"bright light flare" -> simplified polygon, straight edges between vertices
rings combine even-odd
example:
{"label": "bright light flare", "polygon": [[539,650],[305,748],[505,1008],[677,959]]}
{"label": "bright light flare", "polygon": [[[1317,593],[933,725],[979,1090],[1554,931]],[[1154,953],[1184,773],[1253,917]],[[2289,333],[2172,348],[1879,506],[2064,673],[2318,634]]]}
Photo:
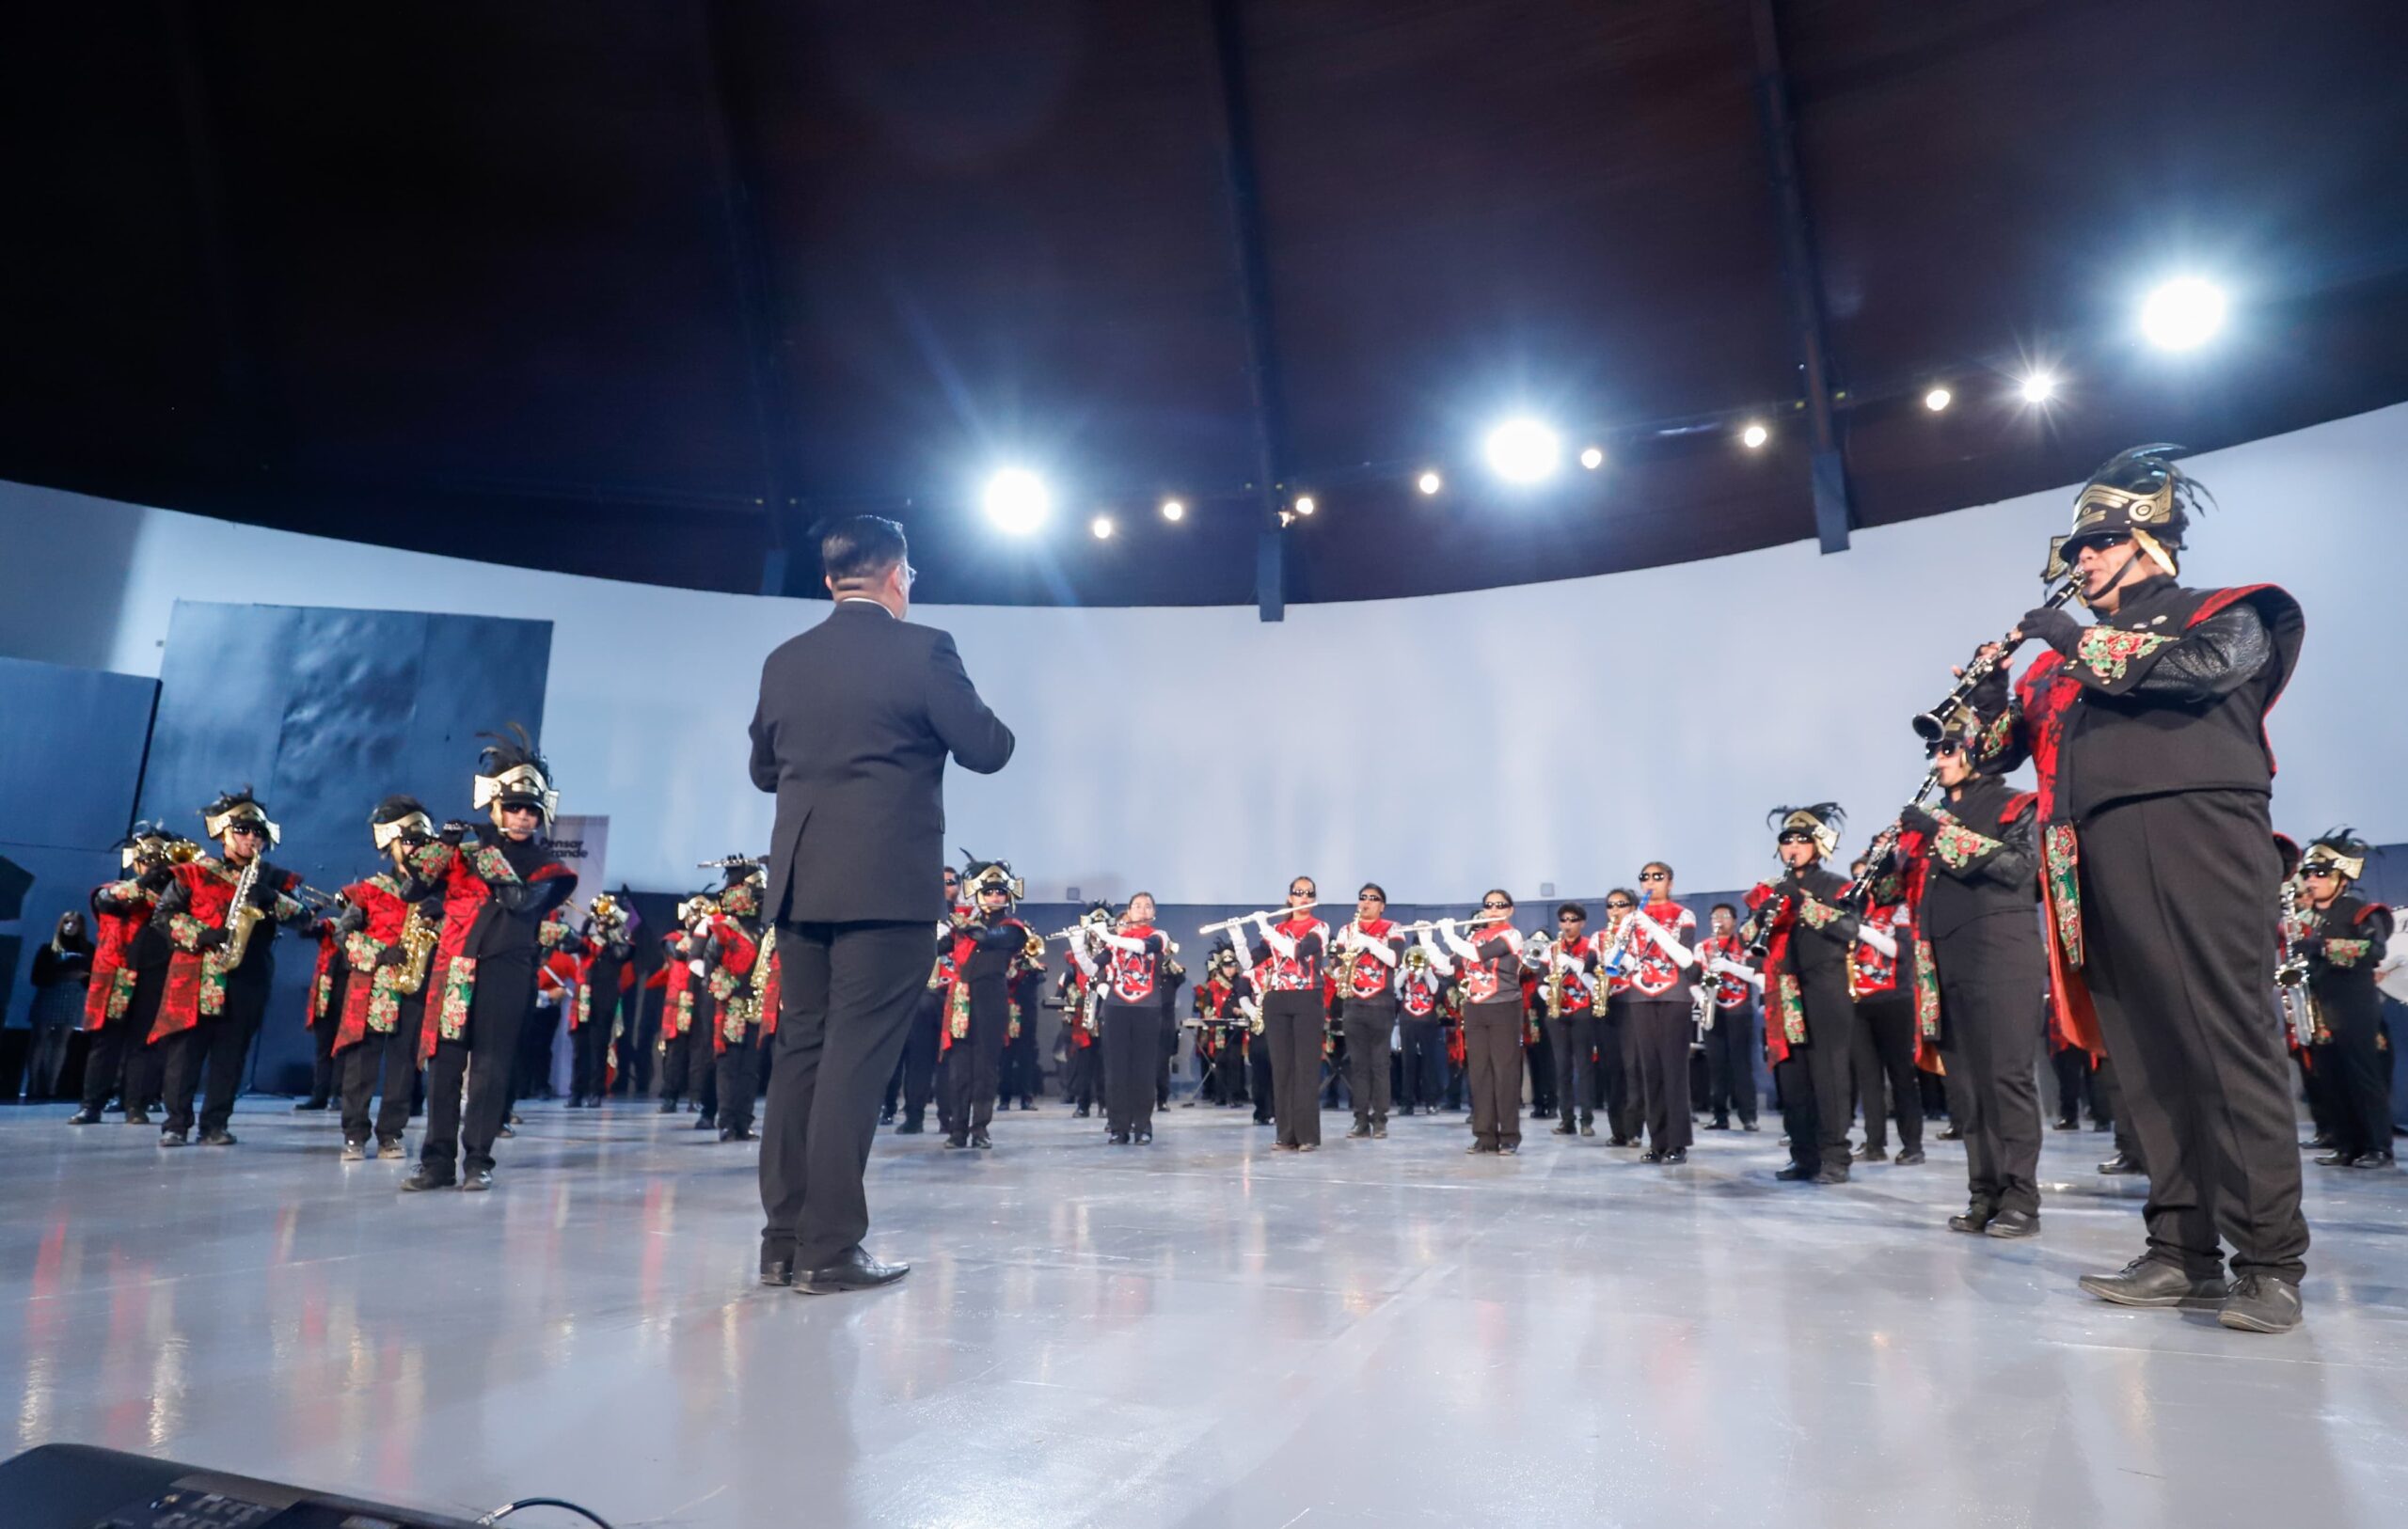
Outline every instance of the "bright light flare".
{"label": "bright light flare", "polygon": [[1116,528],[1112,517],[1105,515],[1098,515],[1091,522],[1090,527],[1091,534],[1099,541],[1110,540],[1115,533]]}
{"label": "bright light flare", "polygon": [[2193,350],[2206,343],[2221,330],[2226,318],[2227,301],[2226,293],[2216,285],[2199,277],[2186,276],[2165,281],[2147,295],[2142,307],[2139,323],[2146,339],[2161,349],[2178,352]]}
{"label": "bright light flare", "polygon": [[1578,459],[1582,468],[1593,471],[1601,467],[1605,460],[1605,454],[1601,449],[1593,445],[1585,449],[1580,454]]}
{"label": "bright light flare", "polygon": [[2019,396],[2024,403],[2034,405],[2044,404],[2054,397],[2058,386],[2054,375],[2045,370],[2035,370],[2023,378],[2018,388]]}
{"label": "bright light flare", "polygon": [[1310,516],[1317,511],[1317,501],[1309,494],[1296,497],[1292,507],[1295,513],[1301,516]]}
{"label": "bright light flare", "polygon": [[1416,481],[1417,489],[1424,496],[1435,496],[1443,489],[1443,481],[1439,473],[1434,470],[1425,470],[1419,474]]}
{"label": "bright light flare", "polygon": [[1742,444],[1750,449],[1762,449],[1769,439],[1769,433],[1766,427],[1761,423],[1751,422],[1745,427],[1741,433]]}
{"label": "bright light flare", "polygon": [[1927,410],[1936,413],[1946,410],[1953,401],[1953,393],[1946,386],[1934,386],[1925,393],[1924,402]]}
{"label": "bright light flare", "polygon": [[1514,418],[1497,426],[1485,439],[1485,457],[1492,469],[1508,481],[1526,484],[1543,481],[1556,472],[1560,455],[1560,441],[1556,433],[1543,422],[1530,418]]}
{"label": "bright light flare", "polygon": [[1027,535],[1038,528],[1050,514],[1052,502],[1049,489],[1036,474],[1022,467],[1007,467],[995,472],[988,481],[983,497],[985,514],[1001,529],[1012,535]]}
{"label": "bright light flare", "polygon": [[1161,506],[1161,514],[1164,520],[1176,523],[1183,519],[1187,510],[1183,502],[1176,498],[1170,498],[1164,501]]}

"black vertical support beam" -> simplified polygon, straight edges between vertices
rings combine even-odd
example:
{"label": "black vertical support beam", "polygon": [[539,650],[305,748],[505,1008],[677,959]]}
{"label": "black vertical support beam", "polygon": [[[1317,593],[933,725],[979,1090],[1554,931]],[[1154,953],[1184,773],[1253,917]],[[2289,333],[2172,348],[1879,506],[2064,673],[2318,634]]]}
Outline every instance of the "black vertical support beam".
{"label": "black vertical support beam", "polygon": [[247,295],[228,218],[227,196],[203,50],[202,22],[192,0],[160,0],[159,12],[170,53],[203,277],[208,292],[218,370],[230,427],[213,433],[214,450],[229,472],[254,480],[273,463],[281,469],[282,441],[268,424],[272,410],[251,342],[257,304]]}
{"label": "black vertical support beam", "polygon": [[729,0],[707,0],[698,8],[709,100],[705,115],[737,293],[761,470],[762,500],[768,533],[759,592],[768,595],[807,592],[811,586],[810,549],[803,546],[808,512],[801,497],[800,412],[785,355],[786,338],[771,246],[758,193],[766,173],[760,121],[742,72],[742,51]]}
{"label": "black vertical support beam", "polygon": [[1259,518],[1256,579],[1259,620],[1282,622],[1286,598],[1285,534],[1280,512],[1287,457],[1284,390],[1273,321],[1240,0],[1211,0],[1211,16],[1220,87],[1222,144],[1248,362]]}
{"label": "black vertical support beam", "polygon": [[1812,444],[1811,481],[1818,539],[1824,554],[1846,550],[1854,518],[1842,439],[1832,402],[1835,382],[1830,354],[1820,268],[1798,163],[1794,109],[1782,50],[1774,0],[1749,0],[1755,46],[1757,101],[1770,167],[1784,282],[1803,370]]}

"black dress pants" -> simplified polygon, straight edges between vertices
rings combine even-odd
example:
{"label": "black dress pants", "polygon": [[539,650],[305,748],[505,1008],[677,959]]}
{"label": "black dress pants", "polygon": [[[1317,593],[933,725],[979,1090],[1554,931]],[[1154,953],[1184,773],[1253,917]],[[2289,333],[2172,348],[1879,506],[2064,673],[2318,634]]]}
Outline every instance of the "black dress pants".
{"label": "black dress pants", "polygon": [[1271,1059],[1271,1046],[1267,1026],[1262,1033],[1249,1033],[1245,1043],[1254,1120],[1257,1124],[1275,1123],[1276,1118],[1276,1081]]}
{"label": "black dress pants", "polygon": [[1884,1083],[1896,1116],[1902,1151],[1921,1150],[1923,1131],[1921,1093],[1915,1066],[1916,1021],[1912,998],[1895,991],[1866,996],[1856,1003],[1852,1068],[1864,1116],[1865,1144],[1876,1151],[1887,1151],[1889,1110],[1884,1109]]}
{"label": "black dress pants", "polygon": [[1023,1021],[1020,1036],[1006,1038],[1003,1045],[998,1070],[998,1091],[1000,1101],[1020,1100],[1024,1104],[1032,1102],[1040,1086],[1039,1058],[1034,1021]]}
{"label": "black dress pants", "polygon": [[2392,1054],[2381,1046],[2382,1018],[2379,1000],[2366,1004],[2328,1003],[2322,1009],[2330,1042],[2315,1048],[2314,1066],[2331,1078],[2336,1147],[2340,1151],[2359,1155],[2392,1151],[2390,1092]]}
{"label": "black dress pants", "polygon": [[1714,1012],[1714,1023],[1705,1034],[1709,1076],[1708,1107],[1716,1122],[1726,1124],[1735,1115],[1744,1124],[1753,1125],[1758,1117],[1758,1099],[1754,1064],[1762,1027],[1752,1002],[1727,1008],[1718,1006]]}
{"label": "black dress pants", "polygon": [[548,1096],[551,1090],[553,1050],[564,1020],[564,1002],[532,1002],[523,1017],[516,1058],[512,1072],[508,1103],[514,1107],[521,1098]]}
{"label": "black dress pants", "polygon": [[671,1104],[700,1094],[701,1070],[695,1064],[696,1036],[706,1036],[711,1018],[705,1004],[698,1003],[689,1030],[683,1034],[663,1034],[659,1054],[660,1098]]}
{"label": "black dress pants", "polygon": [[323,1105],[330,1101],[338,1087],[338,1068],[333,1049],[336,1033],[340,1027],[340,1016],[346,978],[339,976],[335,981],[330,1013],[314,1020],[309,1027],[313,1060],[311,1084],[307,1103]]}
{"label": "black dress pants", "polygon": [[1258,1050],[1267,1052],[1272,1078],[1276,1137],[1279,1145],[1319,1144],[1321,1140],[1320,1094],[1325,1022],[1320,991],[1272,991],[1263,999],[1264,1033],[1255,1039]]}
{"label": "black dress pants", "polygon": [[1942,1064],[1959,1088],[1951,1102],[1952,1118],[1968,1152],[1969,1207],[1976,1213],[2011,1210],[2038,1213],[2036,1173],[2042,1132],[2036,1064],[2047,1020],[2040,995],[2045,969],[2037,930],[2020,910],[1987,916],[1934,942],[1943,1019]]}
{"label": "black dress pants", "polygon": [[1849,1130],[1853,1117],[1853,1043],[1855,1017],[1844,973],[1835,968],[1803,979],[1802,990],[1808,1043],[1804,1049],[1803,1080],[1811,1095],[1814,1132],[1813,1167],[1846,1172],[1850,1162]]}
{"label": "black dress pants", "polygon": [[1068,1041],[1064,1067],[1064,1090],[1066,1101],[1077,1108],[1091,1110],[1097,1100],[1100,1086],[1098,1048],[1093,1044],[1080,1045],[1075,1036]]}
{"label": "black dress pants", "polygon": [[1402,1066],[1397,1102],[1403,1108],[1434,1112],[1440,1105],[1445,1086],[1445,1034],[1440,1021],[1434,1017],[1404,1017],[1400,1024]]}
{"label": "black dress pants", "polygon": [[1358,1124],[1386,1125],[1392,1104],[1391,1042],[1398,1023],[1396,1003],[1390,1001],[1347,1000],[1343,1005],[1341,1026],[1344,1043],[1349,1092],[1354,1118]]}
{"label": "black dress pants", "polygon": [[593,985],[584,1020],[572,1032],[572,1098],[599,1099],[605,1092],[610,1075],[610,1048],[621,996],[615,976]]}
{"label": "black dress pants", "polygon": [[[1555,1115],[1558,1108],[1558,1071],[1562,1064],[1558,1059],[1549,1028],[1541,1022],[1536,1039],[1528,1041],[1525,1055],[1529,1074],[1530,1105],[1534,1118]],[[1525,1015],[1526,1022],[1534,1017]],[[1526,1028],[1524,1033],[1527,1039],[1529,1031]]]}
{"label": "black dress pants", "polygon": [[533,1002],[536,967],[533,951],[484,956],[478,961],[464,1038],[439,1041],[427,1068],[427,1110],[420,1165],[443,1179],[452,1178],[463,1165],[470,1174],[494,1168],[493,1147],[509,1111],[511,1081],[521,1056],[521,1033]]}
{"label": "black dress pants", "polygon": [[1520,1004],[1511,999],[1488,1003],[1466,1003],[1464,1013],[1466,1054],[1465,1078],[1475,1143],[1483,1147],[1518,1147],[1522,1132],[1520,1114],[1524,1023]]}
{"label": "black dress pants", "polygon": [[[2054,1048],[2049,1057],[2057,1093],[2057,1116],[2060,1127],[2068,1128],[2079,1125],[2084,1095],[2090,1090],[2091,1060],[2088,1052],[2077,1045]],[[2094,1118],[2098,1112],[2094,1096]]]}
{"label": "black dress pants", "polygon": [[939,1044],[943,1021],[944,993],[925,988],[911,1016],[906,1043],[884,1089],[884,1109],[895,1111],[899,1094],[903,1115],[911,1121],[923,1123],[927,1107],[935,1096],[935,1080],[940,1052]]}
{"label": "black dress pants", "polygon": [[1596,1087],[1597,1050],[1602,1023],[1586,1005],[1578,1005],[1548,1023],[1550,1048],[1556,1060],[1557,1073],[1555,1093],[1560,1124],[1566,1127],[1591,1127],[1594,1121],[1592,1102]]}
{"label": "black dress pants", "polygon": [[[341,1125],[345,1142],[365,1144],[372,1132],[380,1141],[398,1141],[405,1130],[418,1066],[418,1048],[421,1041],[422,1001],[404,1004],[391,1032],[368,1031],[363,1039],[337,1054],[341,1075]],[[371,1121],[370,1096],[376,1096],[379,1104]]]}
{"label": "black dress pants", "polygon": [[270,968],[253,978],[252,971],[269,966],[263,955],[254,955],[228,985],[221,1014],[201,1018],[197,1025],[166,1039],[165,1076],[166,1130],[185,1133],[193,1129],[195,1095],[204,1068],[208,1079],[201,1099],[198,1125],[203,1136],[226,1130],[243,1080],[248,1050],[268,1000]]}
{"label": "black dress pants", "polygon": [[1641,1127],[1630,1013],[1633,1001],[1627,994],[1610,996],[1596,1036],[1598,1081],[1611,1137],[1618,1143],[1637,1140]]}
{"label": "black dress pants", "polygon": [[764,1258],[792,1257],[798,1272],[828,1267],[863,1240],[870,1222],[863,1178],[877,1131],[881,1087],[895,1066],[916,1011],[927,997],[928,923],[915,922],[780,924],[783,1010],[776,1033],[760,1157]]}
{"label": "black dress pants", "polygon": [[730,1041],[714,1057],[715,1086],[718,1126],[723,1130],[750,1130],[754,1120],[754,1105],[759,1094],[762,1053],[760,1025],[748,1022],[740,1041]]}
{"label": "black dress pants", "polygon": [[1008,986],[999,980],[990,991],[982,991],[984,984],[974,985],[970,994],[967,1035],[954,1041],[945,1057],[947,1095],[944,1111],[953,1137],[959,1139],[973,1132],[985,1132],[991,1124],[999,1093],[999,1082],[1009,1019]]}
{"label": "black dress pants", "polygon": [[1689,1105],[1688,1060],[1693,1027],[1687,1000],[1632,998],[1629,1006],[1628,1031],[1637,1061],[1641,1109],[1651,1148],[1656,1152],[1684,1151],[1691,1144],[1693,1127]]}
{"label": "black dress pants", "polygon": [[1159,1063],[1161,1010],[1157,1003],[1123,1004],[1106,1000],[1101,1010],[1103,1043],[1103,1102],[1108,1130],[1116,1136],[1151,1132]]}
{"label": "black dress pants", "polygon": [[130,1014],[107,1021],[102,1030],[90,1032],[80,1098],[84,1109],[97,1114],[115,1093],[120,1096],[123,1110],[130,1114],[146,1108],[150,1095],[156,1088],[154,1048],[145,1046]]}
{"label": "black dress pants", "polygon": [[2266,927],[2280,873],[2264,795],[2242,790],[2174,793],[2112,804],[2080,826],[2080,875],[2086,979],[2129,1115],[2148,1169],[2147,1255],[2210,1279],[2223,1267],[2218,1240],[2230,1244],[2232,1271],[2300,1280],[2309,1236],[2301,1209],[2301,1169],[2282,1039],[2271,992],[2274,951]]}

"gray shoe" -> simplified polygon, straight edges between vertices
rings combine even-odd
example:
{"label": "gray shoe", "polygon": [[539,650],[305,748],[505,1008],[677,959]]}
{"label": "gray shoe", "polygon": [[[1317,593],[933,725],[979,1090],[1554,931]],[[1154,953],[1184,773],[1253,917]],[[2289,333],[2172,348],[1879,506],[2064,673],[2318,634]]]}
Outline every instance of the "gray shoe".
{"label": "gray shoe", "polygon": [[2274,1275],[2254,1273],[2242,1276],[2233,1284],[2219,1310],[2218,1320],[2226,1328],[2263,1333],[2281,1333],[2299,1326],[2303,1318],[2303,1301],[2296,1285]]}
{"label": "gray shoe", "polygon": [[2225,1281],[2217,1278],[2194,1279],[2176,1265],[2144,1256],[2135,1259],[2116,1274],[2082,1276],[2078,1283],[2083,1290],[2110,1302],[2131,1306],[2155,1308],[2178,1307],[2192,1301],[2222,1300],[2228,1293]]}

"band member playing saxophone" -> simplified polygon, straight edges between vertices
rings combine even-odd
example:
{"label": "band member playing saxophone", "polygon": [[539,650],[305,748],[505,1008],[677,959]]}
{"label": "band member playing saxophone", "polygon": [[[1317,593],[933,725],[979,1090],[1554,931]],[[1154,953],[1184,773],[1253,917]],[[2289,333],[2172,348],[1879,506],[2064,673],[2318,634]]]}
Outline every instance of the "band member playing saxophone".
{"label": "band member playing saxophone", "polygon": [[1592,1108],[1601,1021],[1595,1011],[1592,984],[1600,960],[1586,931],[1588,910],[1582,904],[1567,902],[1556,908],[1557,935],[1551,942],[1533,939],[1525,956],[1537,967],[1556,1072],[1555,1088],[1559,1120],[1551,1134],[1594,1137]]}
{"label": "band member playing saxophone", "polygon": [[[340,1067],[343,1161],[363,1160],[372,1129],[379,1159],[399,1159],[417,1077],[428,982],[442,921],[439,888],[412,870],[409,859],[433,839],[436,825],[417,798],[396,795],[379,803],[369,822],[373,845],[388,861],[382,871],[342,889],[350,909],[338,923],[352,975],[335,1028],[334,1048]],[[381,1095],[381,1106],[372,1123],[368,1105],[372,1095]]]}
{"label": "band member playing saxophone", "polygon": [[1333,942],[1349,1093],[1355,1119],[1348,1137],[1386,1140],[1391,1091],[1391,1035],[1398,1023],[1399,1004],[1396,984],[1407,942],[1386,915],[1386,898],[1383,888],[1368,882],[1359,890],[1354,919],[1339,930]]}

